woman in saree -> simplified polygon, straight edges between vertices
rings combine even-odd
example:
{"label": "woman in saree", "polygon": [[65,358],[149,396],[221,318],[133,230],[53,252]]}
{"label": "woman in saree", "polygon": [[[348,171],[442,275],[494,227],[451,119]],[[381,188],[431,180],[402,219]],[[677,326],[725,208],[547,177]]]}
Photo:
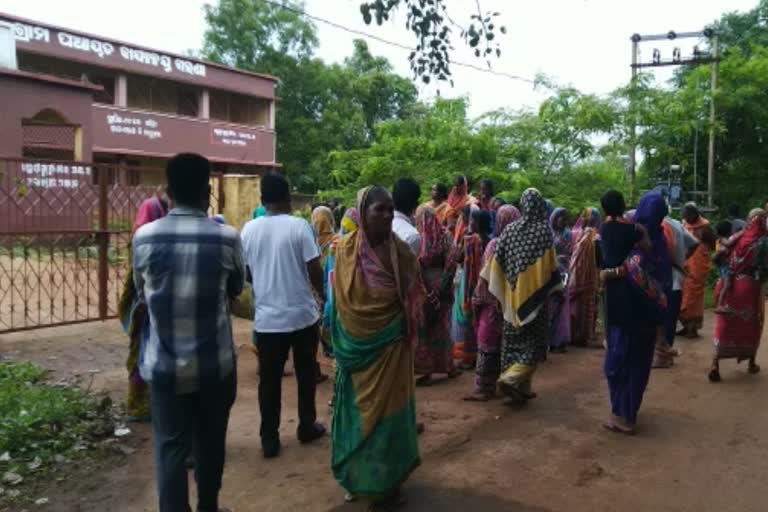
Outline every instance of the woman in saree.
{"label": "woman in saree", "polygon": [[594,343],[596,334],[596,324],[598,312],[598,268],[600,261],[599,234],[601,219],[597,208],[586,208],[581,215],[573,229],[573,235],[574,247],[568,272],[568,299],[570,307],[571,340],[573,344],[581,346],[589,346]]}
{"label": "woman in saree", "polygon": [[[563,353],[567,351],[567,345],[571,342],[570,311],[570,303],[568,294],[563,291],[558,291],[551,295],[548,308],[550,323],[550,350]],[[557,259],[558,269],[562,277],[568,274],[573,247],[571,235],[571,231],[567,226],[568,211],[564,208],[559,207],[554,209],[549,218],[549,225],[552,232]]]}
{"label": "woman in saree", "polygon": [[498,382],[500,391],[505,394],[509,402],[523,404],[536,395],[532,392],[532,379],[539,362],[543,360],[547,351],[549,326],[546,306],[550,293],[563,287],[558,269],[552,234],[549,228],[545,201],[538,190],[531,188],[524,192],[521,199],[522,217],[508,225],[498,239],[492,259],[482,270],[481,276],[488,284],[488,290],[499,301],[504,321],[501,354],[501,376]]}
{"label": "woman in saree", "polygon": [[698,332],[703,323],[705,290],[711,266],[710,255],[714,247],[716,238],[708,220],[701,215],[695,203],[687,203],[683,210],[684,228],[697,239],[700,243],[688,260],[686,265],[688,273],[684,282],[682,302],[679,318],[684,328],[678,333],[690,338],[695,338],[699,336]]}
{"label": "woman in saree", "polygon": [[451,326],[451,336],[453,343],[453,357],[461,370],[471,370],[476,368],[477,348],[475,321],[472,305],[472,297],[482,269],[483,253],[490,240],[490,213],[473,207],[467,232],[456,249],[456,260],[461,266],[457,276]]}
{"label": "woman in saree", "polygon": [[472,203],[472,199],[469,193],[469,182],[466,177],[461,175],[456,177],[455,181],[446,201],[447,205],[444,215],[444,223],[451,233],[454,233],[460,220],[462,209]]}
{"label": "woman in saree", "polygon": [[612,415],[602,427],[613,432],[634,435],[637,416],[649,378],[657,339],[661,334],[667,302],[664,290],[671,288],[672,270],[670,254],[663,232],[662,223],[669,210],[664,199],[659,193],[648,193],[641,199],[634,217],[635,225],[621,217],[625,208],[623,196],[614,190],[603,196],[602,203],[608,219],[601,231],[604,253],[604,269],[600,274],[606,284],[606,317],[607,343],[604,369],[609,387]]}
{"label": "woman in saree", "polygon": [[[728,255],[731,285],[723,294],[723,303],[729,311],[734,313],[717,315],[715,327],[714,355],[708,379],[713,382],[720,382],[719,360],[726,359],[748,360],[748,371],[751,375],[761,371],[755,360],[764,325],[764,285],[768,277],[768,231],[766,227],[766,211],[758,209],[750,213],[747,227]],[[723,285],[722,278],[717,286],[716,297]]]}
{"label": "woman in saree", "polygon": [[[499,301],[488,291],[488,282],[480,277],[471,300],[477,322],[476,334],[478,351],[477,356],[475,384],[474,391],[465,397],[465,401],[487,401],[496,395],[497,380],[500,374],[500,354],[503,325],[503,318]],[[520,218],[520,213],[514,206],[504,205],[498,209],[494,229],[494,238],[489,242],[484,251],[482,265],[483,269],[493,257],[498,240],[506,226]]]}
{"label": "woman in saree", "polygon": [[391,228],[394,209],[392,198],[383,187],[369,187],[359,191],[357,204],[361,225],[355,232],[340,239],[336,249],[336,268],[334,272],[331,316],[332,338],[338,370],[333,415],[332,442],[332,469],[335,478],[348,493],[347,498],[364,497],[376,504],[400,501],[399,487],[420,463],[418,447],[414,390],[414,348],[418,342],[418,331],[424,296],[417,260],[407,245],[394,235]]}
{"label": "woman in saree", "polygon": [[[340,227],[338,236],[331,242],[330,248],[323,267],[324,273],[324,283],[326,295],[320,332],[321,336],[326,332],[328,345],[323,347],[324,355],[330,358],[334,358],[330,333],[332,309],[333,277],[335,266],[335,255],[339,240],[343,237],[356,231],[359,225],[359,217],[357,209],[353,207],[346,210],[340,222]],[[334,362],[333,382],[336,382],[337,368],[336,363]],[[334,398],[332,397],[327,404],[333,406]]]}
{"label": "woman in saree", "polygon": [[[326,206],[318,206],[312,211],[311,218],[311,222],[320,250],[320,260],[321,266],[324,270],[324,277],[327,286],[327,264],[332,245],[338,237],[334,230],[334,215],[332,210]],[[320,342],[323,348],[324,354],[331,354],[330,334],[327,328],[323,324],[320,327]],[[317,374],[318,382],[324,382],[328,377],[322,373],[318,362],[317,367]]]}
{"label": "woman in saree", "polygon": [[434,211],[439,222],[444,226],[446,225],[446,217],[450,207],[447,201],[448,197],[448,191],[446,186],[441,183],[436,183],[431,190],[431,200],[420,206],[423,207],[431,207]]}
{"label": "woman in saree", "polygon": [[453,282],[456,269],[456,260],[453,256],[453,243],[450,235],[440,222],[434,209],[428,206],[421,206],[416,213],[416,226],[421,236],[421,249],[418,257],[423,281],[427,294],[424,306],[424,321],[420,330],[419,343],[416,350],[415,373],[421,376],[416,380],[417,385],[425,386],[432,383],[432,373],[442,373],[453,379],[461,373],[454,366],[450,331],[453,300]]}
{"label": "woman in saree", "polygon": [[[139,303],[134,285],[133,274],[131,262],[131,248],[129,243],[128,252],[128,271],[118,308],[118,314],[125,332],[129,338],[129,353],[126,365],[129,375],[128,395],[126,405],[126,411],[130,421],[149,421],[150,417],[149,398],[149,388],[139,374],[139,358],[142,342],[149,334],[149,319],[145,305]],[[143,201],[138,210],[132,230],[132,234],[144,225],[164,217],[167,213],[167,206],[157,195]]]}

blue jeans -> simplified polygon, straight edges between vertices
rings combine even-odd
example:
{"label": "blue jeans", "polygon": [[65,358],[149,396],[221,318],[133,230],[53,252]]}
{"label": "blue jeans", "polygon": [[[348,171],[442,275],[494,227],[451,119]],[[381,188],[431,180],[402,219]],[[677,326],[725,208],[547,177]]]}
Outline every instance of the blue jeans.
{"label": "blue jeans", "polygon": [[192,449],[195,457],[195,476],[198,492],[198,512],[216,512],[218,508],[218,496],[221,486],[225,457],[226,435],[230,411],[236,396],[237,378],[235,371],[221,381],[205,383],[203,388],[194,393],[176,395],[172,388],[151,383],[151,409],[160,512],[190,512],[188,492],[188,479],[185,461]]}

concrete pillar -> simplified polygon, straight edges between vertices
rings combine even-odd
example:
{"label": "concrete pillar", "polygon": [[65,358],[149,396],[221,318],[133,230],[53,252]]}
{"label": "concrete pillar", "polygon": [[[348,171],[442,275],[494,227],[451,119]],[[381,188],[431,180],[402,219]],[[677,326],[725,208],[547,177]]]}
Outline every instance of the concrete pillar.
{"label": "concrete pillar", "polygon": [[210,95],[208,89],[202,89],[199,94],[198,97],[199,100],[198,113],[199,118],[204,119],[210,119]]}
{"label": "concrete pillar", "polygon": [[276,114],[276,103],[274,100],[270,102],[269,115],[269,121],[268,125],[270,129],[274,130],[275,128]]}
{"label": "concrete pillar", "polygon": [[116,79],[115,88],[115,106],[126,108],[127,106],[127,75],[122,73],[117,75]]}

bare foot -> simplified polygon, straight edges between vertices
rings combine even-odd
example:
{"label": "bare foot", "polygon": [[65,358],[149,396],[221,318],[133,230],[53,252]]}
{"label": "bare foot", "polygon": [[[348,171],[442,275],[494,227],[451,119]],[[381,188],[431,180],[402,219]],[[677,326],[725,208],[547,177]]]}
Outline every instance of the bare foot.
{"label": "bare foot", "polygon": [[488,394],[480,392],[475,392],[470,394],[463,397],[462,400],[465,401],[482,402],[486,402],[492,399],[492,396]]}

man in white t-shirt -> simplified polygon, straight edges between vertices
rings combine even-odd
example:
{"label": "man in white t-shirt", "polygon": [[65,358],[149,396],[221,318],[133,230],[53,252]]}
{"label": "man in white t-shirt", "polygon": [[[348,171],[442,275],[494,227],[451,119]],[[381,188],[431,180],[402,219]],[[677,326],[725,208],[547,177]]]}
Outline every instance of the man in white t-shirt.
{"label": "man in white t-shirt", "polygon": [[393,188],[393,198],[395,210],[394,216],[392,224],[392,229],[396,236],[407,244],[413,253],[418,257],[421,247],[421,236],[415,227],[412,218],[415,211],[419,203],[419,199],[421,191],[419,185],[412,178],[399,178]]}
{"label": "man in white t-shirt", "polygon": [[319,251],[312,228],[304,219],[291,216],[291,201],[288,182],[280,175],[266,175],[261,181],[261,198],[268,215],[247,222],[241,233],[244,259],[252,278],[255,314],[254,325],[254,341],[258,350],[260,380],[259,385],[259,400],[261,415],[260,432],[264,457],[271,458],[278,456],[281,446],[279,436],[281,405],[281,387],[285,362],[292,348],[298,388],[299,423],[296,435],[301,443],[308,443],[324,436],[325,428],[316,421],[315,393],[316,389],[316,353],[320,307],[314,297],[324,297],[323,278]]}
{"label": "man in white t-shirt", "polygon": [[672,290],[668,298],[668,307],[665,320],[665,338],[669,346],[673,345],[675,339],[677,324],[681,306],[683,284],[685,277],[685,266],[687,258],[693,251],[699,243],[697,239],[686,230],[680,222],[670,217],[666,217],[664,223],[669,226],[674,234],[675,241],[672,254],[673,274]]}

